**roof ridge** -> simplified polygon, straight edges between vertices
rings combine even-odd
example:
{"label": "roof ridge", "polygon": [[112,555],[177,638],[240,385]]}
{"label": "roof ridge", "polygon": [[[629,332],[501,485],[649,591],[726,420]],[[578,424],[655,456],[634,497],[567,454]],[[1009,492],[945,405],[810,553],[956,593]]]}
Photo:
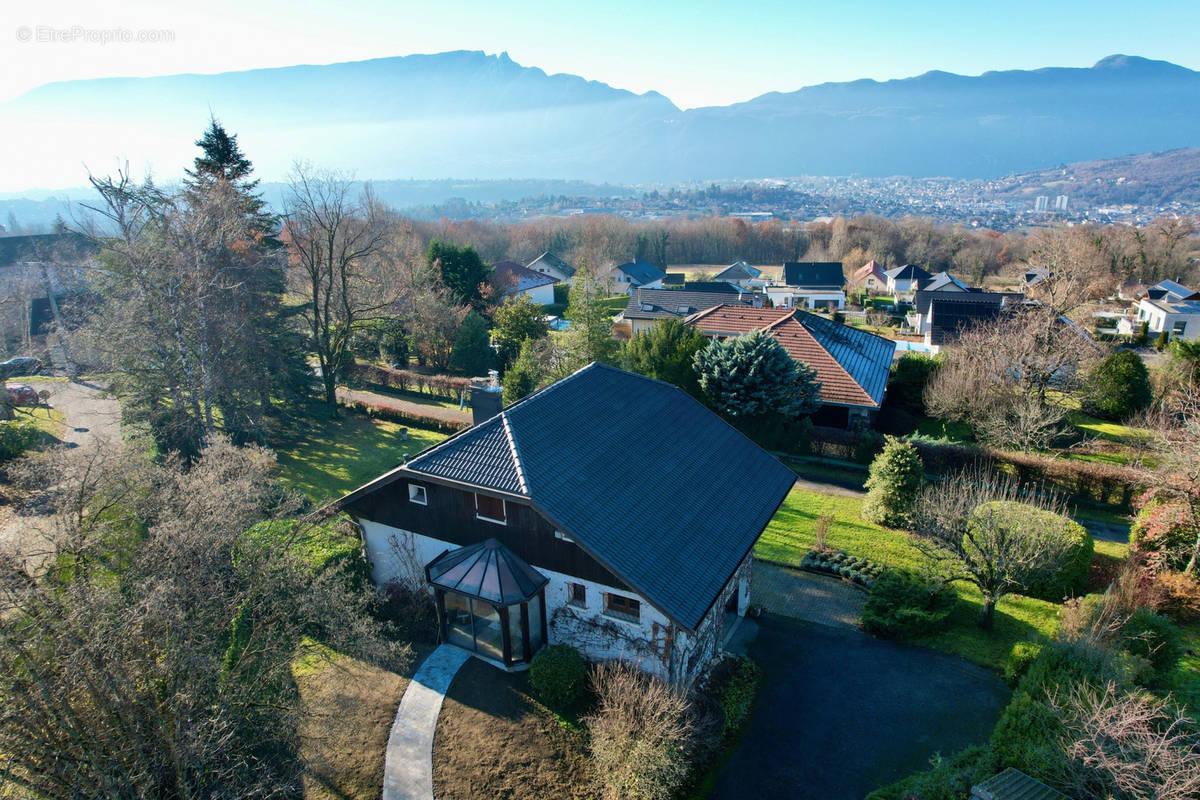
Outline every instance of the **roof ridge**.
{"label": "roof ridge", "polygon": [[[829,349],[823,341],[814,334],[800,317],[794,315],[790,318],[794,318],[799,326],[826,355],[843,375],[850,380],[855,389],[874,404],[875,400],[841,362]],[[822,318],[805,311],[805,316],[814,318],[823,323],[827,321]]]}
{"label": "roof ridge", "polygon": [[500,412],[501,419],[517,475],[519,487],[523,493],[529,494],[528,484],[513,430],[506,410]]}

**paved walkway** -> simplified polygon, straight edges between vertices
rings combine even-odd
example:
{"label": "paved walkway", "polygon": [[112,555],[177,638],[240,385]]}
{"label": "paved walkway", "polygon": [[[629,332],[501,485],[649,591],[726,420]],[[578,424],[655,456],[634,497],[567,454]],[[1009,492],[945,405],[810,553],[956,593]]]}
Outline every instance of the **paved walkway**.
{"label": "paved walkway", "polygon": [[835,578],[761,562],[755,562],[752,575],[752,596],[772,613],[791,618],[804,620],[836,628],[857,629],[866,598],[866,594]]}
{"label": "paved walkway", "polygon": [[445,693],[458,670],[471,656],[465,651],[443,643],[429,655],[415,673],[401,700],[386,748],[382,800],[433,800],[432,754],[435,730]]}

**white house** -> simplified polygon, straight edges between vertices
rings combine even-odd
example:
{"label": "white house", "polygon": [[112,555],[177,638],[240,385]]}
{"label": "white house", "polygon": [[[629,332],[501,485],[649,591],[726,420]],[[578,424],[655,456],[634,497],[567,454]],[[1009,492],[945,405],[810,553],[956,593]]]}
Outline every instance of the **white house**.
{"label": "white house", "polygon": [[636,288],[655,289],[662,289],[666,273],[650,262],[643,259],[636,260],[615,266],[612,271],[612,278],[617,290],[631,295]]}
{"label": "white house", "polygon": [[1132,314],[1120,319],[1117,328],[1118,332],[1127,335],[1137,334],[1143,323],[1147,324],[1148,335],[1156,337],[1165,331],[1170,339],[1182,339],[1192,341],[1200,339],[1200,293],[1173,281],[1165,280],[1146,289],[1131,310]]}
{"label": "white house", "polygon": [[799,308],[816,309],[832,305],[840,310],[845,308],[845,279],[841,262],[786,262],[784,266],[782,283],[769,285],[766,289],[767,296],[776,308]]}
{"label": "white house", "polygon": [[887,279],[887,289],[895,295],[910,295],[918,289],[921,282],[929,280],[932,276],[925,270],[913,264],[907,264],[884,272]]}
{"label": "white house", "polygon": [[794,473],[676,386],[594,363],[432,447],[337,502],[359,525],[375,583],[399,582],[428,590],[437,604],[441,639],[505,670],[524,669],[543,644],[567,643],[590,659],[622,658],[677,684],[689,685],[717,656],[749,605],[753,546],[794,483]]}
{"label": "white house", "polygon": [[549,276],[559,283],[569,283],[573,281],[576,270],[571,264],[550,251],[546,251],[528,264],[526,268]]}
{"label": "white house", "polygon": [[549,275],[534,271],[511,261],[503,261],[492,265],[492,282],[501,297],[520,295],[528,296],[534,303],[545,305],[554,304],[554,294],[553,287],[556,281]]}

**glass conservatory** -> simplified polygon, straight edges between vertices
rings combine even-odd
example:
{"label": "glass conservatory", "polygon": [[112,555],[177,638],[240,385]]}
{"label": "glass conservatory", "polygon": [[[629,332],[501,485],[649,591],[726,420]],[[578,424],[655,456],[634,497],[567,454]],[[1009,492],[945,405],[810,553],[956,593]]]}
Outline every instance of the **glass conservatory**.
{"label": "glass conservatory", "polygon": [[435,590],[442,640],[472,652],[507,668],[522,668],[545,643],[546,617],[543,589],[549,580],[494,538],[480,543],[444,552],[426,566],[426,577]]}

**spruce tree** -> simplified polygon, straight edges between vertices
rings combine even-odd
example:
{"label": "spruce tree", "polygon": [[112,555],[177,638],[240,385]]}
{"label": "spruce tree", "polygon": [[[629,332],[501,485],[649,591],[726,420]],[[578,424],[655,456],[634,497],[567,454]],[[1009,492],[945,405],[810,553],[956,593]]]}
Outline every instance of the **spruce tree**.
{"label": "spruce tree", "polygon": [[695,354],[709,345],[709,340],[698,331],[681,320],[672,318],[658,323],[648,331],[635,336],[623,347],[621,363],[625,369],[676,385],[695,396],[701,396],[699,381],[694,366]]}
{"label": "spruce tree", "polygon": [[192,194],[219,181],[229,185],[238,195],[244,211],[251,223],[250,228],[262,236],[264,244],[270,247],[278,247],[282,244],[274,237],[279,221],[266,210],[266,203],[256,190],[260,181],[249,178],[253,171],[253,164],[241,151],[237,141],[237,135],[228,133],[215,118],[210,120],[210,126],[194,144],[204,152],[194,159],[194,168],[186,171],[187,177],[183,183]]}
{"label": "spruce tree", "polygon": [[572,323],[566,338],[569,359],[575,368],[580,368],[594,361],[604,363],[615,363],[619,345],[612,337],[612,316],[605,303],[608,294],[604,283],[586,264],[581,263],[570,289],[565,317]]}
{"label": "spruce tree", "polygon": [[494,354],[491,348],[489,331],[486,320],[476,312],[472,311],[467,314],[459,330],[454,343],[450,360],[451,369],[470,376],[482,376],[492,367]]}
{"label": "spruce tree", "polygon": [[820,386],[814,369],[793,359],[776,338],[759,330],[741,336],[715,342],[694,355],[694,364],[700,386],[714,408],[724,416],[733,419],[776,414],[788,418],[810,414],[818,408]]}
{"label": "spruce tree", "polygon": [[523,343],[517,359],[504,375],[502,393],[502,402],[506,406],[519,400],[530,394],[538,389],[542,380],[542,371],[535,354],[534,349],[536,344],[533,339],[526,339]]}
{"label": "spruce tree", "polygon": [[862,507],[862,516],[869,521],[890,527],[904,527],[911,521],[918,494],[924,481],[923,466],[916,448],[910,443],[887,435],[883,449],[871,464],[866,485],[868,492]]}

